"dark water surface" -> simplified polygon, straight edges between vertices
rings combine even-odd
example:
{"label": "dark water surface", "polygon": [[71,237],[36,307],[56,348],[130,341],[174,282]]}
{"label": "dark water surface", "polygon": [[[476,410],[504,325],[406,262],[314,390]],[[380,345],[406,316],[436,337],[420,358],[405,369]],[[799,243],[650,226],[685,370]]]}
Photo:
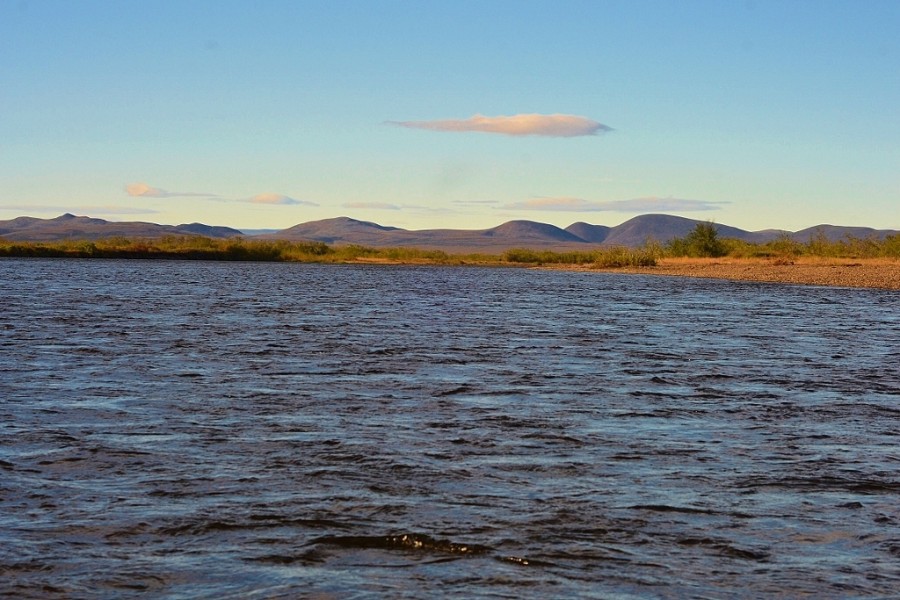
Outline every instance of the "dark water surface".
{"label": "dark water surface", "polygon": [[0,272],[0,595],[16,597],[115,598],[142,595],[177,598],[578,597],[619,598],[898,597],[900,586],[900,296],[897,292],[509,269],[4,259]]}

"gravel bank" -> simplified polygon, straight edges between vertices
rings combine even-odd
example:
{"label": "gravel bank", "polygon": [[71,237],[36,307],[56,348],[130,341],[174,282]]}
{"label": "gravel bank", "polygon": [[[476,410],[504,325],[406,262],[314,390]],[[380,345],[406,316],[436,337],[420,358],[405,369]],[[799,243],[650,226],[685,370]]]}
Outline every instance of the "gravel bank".
{"label": "gravel bank", "polygon": [[782,261],[727,259],[662,259],[656,267],[613,269],[600,269],[605,271],[706,278],[844,287],[861,287],[891,289],[900,289],[900,261],[876,260],[849,260],[799,261],[786,264]]}

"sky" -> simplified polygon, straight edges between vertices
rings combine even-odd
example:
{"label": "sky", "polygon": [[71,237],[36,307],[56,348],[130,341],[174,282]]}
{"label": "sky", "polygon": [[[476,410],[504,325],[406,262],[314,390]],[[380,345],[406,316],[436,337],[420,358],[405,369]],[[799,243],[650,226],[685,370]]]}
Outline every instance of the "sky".
{"label": "sky", "polygon": [[102,1],[0,0],[0,221],[24,215],[51,218],[67,212],[112,220],[175,224],[195,222],[246,229],[279,228],[340,215],[408,229],[484,229],[518,218],[565,226],[578,221],[613,226],[644,213],[666,213],[756,230],[773,228],[795,230],[822,224],[900,228],[900,1],[823,0],[429,1],[178,0]]}

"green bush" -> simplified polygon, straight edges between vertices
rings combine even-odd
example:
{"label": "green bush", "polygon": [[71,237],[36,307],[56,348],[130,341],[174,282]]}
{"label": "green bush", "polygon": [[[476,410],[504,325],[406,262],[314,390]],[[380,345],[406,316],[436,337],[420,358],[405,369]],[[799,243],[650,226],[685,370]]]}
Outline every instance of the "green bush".
{"label": "green bush", "polygon": [[702,257],[718,257],[725,256],[728,252],[728,247],[718,236],[718,230],[712,222],[701,222],[684,238],[676,238],[667,243],[667,254],[671,256]]}

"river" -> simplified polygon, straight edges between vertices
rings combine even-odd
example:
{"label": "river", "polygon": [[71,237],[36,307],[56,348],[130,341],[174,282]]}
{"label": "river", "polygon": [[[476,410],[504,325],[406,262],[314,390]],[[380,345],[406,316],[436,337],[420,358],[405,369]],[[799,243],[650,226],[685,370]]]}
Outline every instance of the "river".
{"label": "river", "polygon": [[0,271],[0,595],[21,598],[314,598],[549,597],[618,598],[896,597],[900,584],[900,303],[899,292],[527,269],[144,261],[2,259]]}

